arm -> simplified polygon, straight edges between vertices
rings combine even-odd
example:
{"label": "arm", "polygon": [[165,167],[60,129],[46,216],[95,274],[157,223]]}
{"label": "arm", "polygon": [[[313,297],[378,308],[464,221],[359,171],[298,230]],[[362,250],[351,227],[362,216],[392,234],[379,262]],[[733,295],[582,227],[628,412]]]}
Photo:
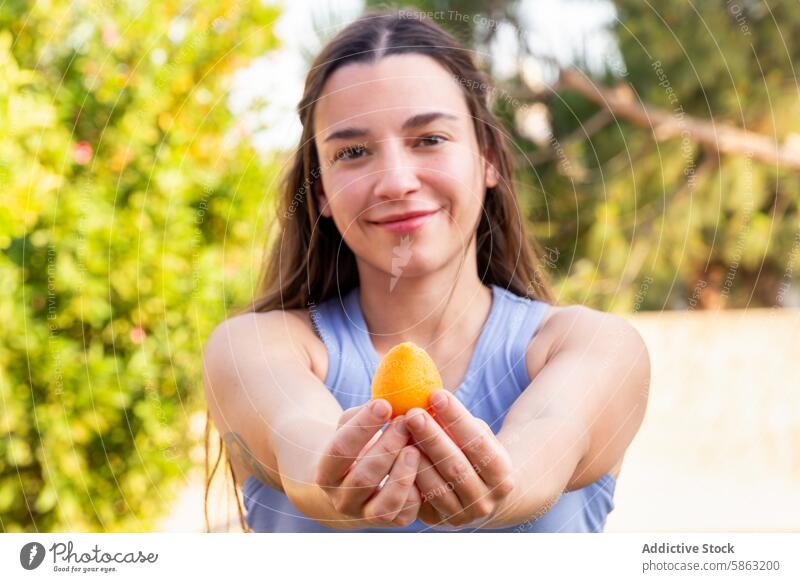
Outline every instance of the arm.
{"label": "arm", "polygon": [[[595,481],[610,470],[622,457],[641,424],[646,408],[650,375],[649,355],[640,334],[626,321],[616,316],[577,306],[564,309],[552,317],[543,342],[552,345],[544,366],[528,387],[512,406],[497,437],[512,458],[514,490],[504,499],[483,528],[509,527],[540,516],[556,503],[562,492],[583,487]],[[540,344],[533,340],[528,352],[528,364],[532,378],[535,359],[540,352]]]}
{"label": "arm", "polygon": [[424,500],[419,517],[428,524],[491,529],[509,527],[541,516],[556,503],[562,492],[590,484],[620,461],[644,416],[649,378],[649,357],[639,334],[621,318],[580,307],[561,309],[532,341],[528,351],[529,376],[535,378],[513,405],[496,437],[485,423],[471,415],[452,395],[440,390],[430,398],[435,419],[423,409],[413,409],[406,415],[417,446],[425,453],[416,482]]}
{"label": "arm", "polygon": [[341,529],[354,529],[368,525],[336,512],[327,494],[315,484],[315,471],[322,452],[335,433],[342,410],[338,403],[321,381],[311,372],[311,362],[306,342],[317,340],[298,318],[285,312],[242,315],[226,321],[216,328],[206,344],[203,361],[206,398],[215,425],[229,447],[229,451],[260,480],[267,476],[265,483],[279,484],[295,506],[306,515],[326,526]]}

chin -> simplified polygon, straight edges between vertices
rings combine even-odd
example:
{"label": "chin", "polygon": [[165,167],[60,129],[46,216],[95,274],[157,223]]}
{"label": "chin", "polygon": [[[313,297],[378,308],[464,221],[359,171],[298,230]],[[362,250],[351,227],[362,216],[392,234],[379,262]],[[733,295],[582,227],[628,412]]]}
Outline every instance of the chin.
{"label": "chin", "polygon": [[463,255],[460,247],[452,248],[450,244],[445,249],[445,242],[438,237],[434,240],[415,239],[412,237],[407,239],[405,243],[400,241],[394,244],[375,241],[371,247],[357,250],[355,255],[363,257],[366,262],[384,273],[389,277],[402,277],[415,278],[422,277],[446,268],[455,261],[460,261]]}
{"label": "chin", "polygon": [[394,255],[392,262],[387,273],[390,277],[411,278],[420,278],[445,268],[448,262],[439,254],[432,253],[428,256],[411,246],[411,255],[407,261],[403,261],[403,256]]}

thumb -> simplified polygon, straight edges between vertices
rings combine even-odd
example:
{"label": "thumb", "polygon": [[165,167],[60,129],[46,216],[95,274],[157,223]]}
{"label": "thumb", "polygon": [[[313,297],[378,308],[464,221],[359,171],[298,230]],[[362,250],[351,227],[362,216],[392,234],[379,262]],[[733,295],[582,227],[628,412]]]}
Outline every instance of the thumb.
{"label": "thumb", "polygon": [[345,424],[363,408],[374,401],[371,399],[361,405],[356,406],[349,408],[342,412],[340,416],[338,421],[337,430]]}
{"label": "thumb", "polygon": [[353,417],[362,409],[364,405],[359,406],[351,407],[341,413],[338,421],[337,430],[341,428],[345,424]]}
{"label": "thumb", "polygon": [[[369,403],[368,402],[359,406],[352,407],[344,411],[339,418],[337,430],[338,430],[357,414],[361,409]],[[364,455],[380,437],[383,433],[383,429],[379,429],[364,446],[359,452],[356,458],[348,469],[348,472]]]}

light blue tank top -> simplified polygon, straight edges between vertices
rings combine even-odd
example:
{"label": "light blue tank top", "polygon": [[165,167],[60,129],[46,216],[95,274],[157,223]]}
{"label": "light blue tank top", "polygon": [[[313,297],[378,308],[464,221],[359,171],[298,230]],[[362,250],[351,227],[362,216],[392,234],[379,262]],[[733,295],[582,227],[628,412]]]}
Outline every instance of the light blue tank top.
{"label": "light blue tank top", "polygon": [[[543,302],[521,297],[496,285],[491,285],[493,299],[489,316],[480,335],[466,375],[455,395],[473,415],[486,421],[496,435],[512,404],[531,382],[526,367],[526,351],[548,306]],[[359,291],[357,286],[343,298],[334,297],[317,306],[311,306],[310,313],[315,330],[326,346],[329,362],[325,384],[344,409],[363,404],[371,398],[371,381],[379,362],[360,308]],[[480,530],[466,528],[453,533],[476,531],[517,532],[599,532],[603,529],[607,516],[614,507],[613,496],[616,483],[612,475],[606,474],[595,482],[580,489],[565,493],[549,511],[537,519],[504,529]],[[251,475],[244,483],[243,494],[247,522],[254,532],[340,532],[345,531],[327,528],[307,517],[294,507],[285,494],[264,484]],[[421,532],[434,530],[419,519],[403,528],[370,528],[354,531],[365,532]]]}

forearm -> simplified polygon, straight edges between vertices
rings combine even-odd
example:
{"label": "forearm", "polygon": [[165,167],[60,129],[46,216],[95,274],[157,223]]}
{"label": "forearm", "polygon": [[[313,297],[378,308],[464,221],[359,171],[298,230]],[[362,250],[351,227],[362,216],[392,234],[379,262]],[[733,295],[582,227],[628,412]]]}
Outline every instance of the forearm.
{"label": "forearm", "polygon": [[310,419],[306,417],[287,422],[281,427],[277,427],[273,434],[274,450],[283,487],[292,504],[306,516],[327,527],[340,530],[349,530],[370,527],[366,521],[346,516],[337,511],[328,495],[315,483],[316,469],[323,451],[332,438],[336,428],[336,421],[328,422]]}
{"label": "forearm", "polygon": [[483,529],[509,528],[522,523],[534,521],[546,513],[556,503],[578,464],[588,449],[588,433],[581,425],[559,417],[534,418],[529,422],[506,423],[497,435],[498,440],[508,451],[512,459],[514,488],[486,521],[476,527]]}

